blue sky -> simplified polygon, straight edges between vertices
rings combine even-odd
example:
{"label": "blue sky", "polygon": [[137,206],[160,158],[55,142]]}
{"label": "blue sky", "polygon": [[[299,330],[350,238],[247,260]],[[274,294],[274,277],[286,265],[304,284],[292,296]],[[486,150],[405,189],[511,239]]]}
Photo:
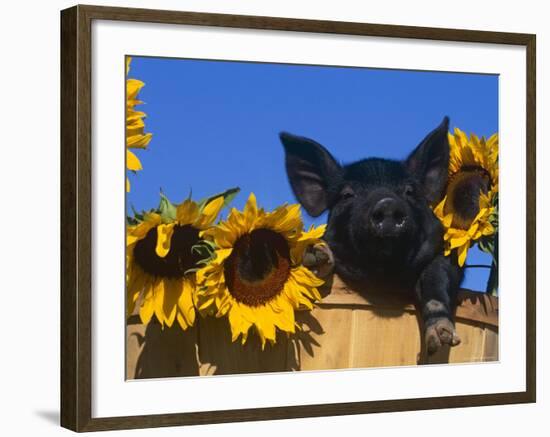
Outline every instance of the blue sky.
{"label": "blue sky", "polygon": [[[242,190],[233,203],[240,209],[252,190],[261,206],[271,209],[283,203],[295,201],[286,177],[283,149],[278,138],[280,130],[310,137],[327,147],[343,164],[370,156],[403,159],[446,114],[450,117],[452,130],[456,126],[469,133],[487,137],[498,131],[498,76],[474,74],[332,67],[133,57],[129,76],[146,82],[138,97],[146,103],[138,108],[146,112],[146,132],[153,132],[153,138],[147,150],[136,150],[144,169],[135,175],[129,174],[132,189],[126,202],[139,210],[157,207],[161,188],[172,201],[178,203],[187,197],[191,189],[195,200],[238,185]],[[487,269],[468,269],[464,287],[483,290],[489,273]],[[467,264],[489,264],[489,256],[476,250],[470,250]],[[325,223],[325,215],[314,220],[303,213],[305,225]]]}

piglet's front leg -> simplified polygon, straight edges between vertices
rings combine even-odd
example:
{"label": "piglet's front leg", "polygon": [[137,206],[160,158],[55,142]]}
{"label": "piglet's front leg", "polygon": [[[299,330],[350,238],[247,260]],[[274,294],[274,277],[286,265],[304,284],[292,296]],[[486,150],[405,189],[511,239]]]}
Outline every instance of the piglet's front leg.
{"label": "piglet's front leg", "polygon": [[322,242],[307,248],[303,259],[303,265],[311,270],[314,274],[323,279],[331,275],[334,271],[335,261],[333,253],[326,242]]}
{"label": "piglet's front leg", "polygon": [[440,254],[422,270],[416,284],[416,293],[422,315],[424,330],[424,339],[428,353],[433,355],[444,343],[453,346],[460,344],[460,339],[456,332],[453,320],[453,316],[456,304],[457,293],[462,273],[460,268],[451,264],[449,259]]}

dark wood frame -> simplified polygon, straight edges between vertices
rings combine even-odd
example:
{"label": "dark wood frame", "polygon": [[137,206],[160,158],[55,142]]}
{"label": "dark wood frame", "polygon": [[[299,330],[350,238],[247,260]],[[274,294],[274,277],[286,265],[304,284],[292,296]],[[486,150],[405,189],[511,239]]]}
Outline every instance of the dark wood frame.
{"label": "dark wood frame", "polygon": [[[536,194],[535,116],[536,106],[536,78],[535,73],[536,35],[480,31],[280,18],[87,6],[76,6],[61,12],[61,294],[61,425],[75,431],[89,431],[260,420],[264,420],[387,412],[535,402],[536,398],[536,244],[535,240]],[[91,25],[93,20],[112,20],[307,32],[502,44],[526,46],[527,98],[527,247],[527,316],[526,391],[522,392],[328,404],[202,412],[98,418],[91,418],[92,369],[91,364],[92,335],[91,326],[91,255],[92,245],[91,201],[92,197],[91,168]]]}

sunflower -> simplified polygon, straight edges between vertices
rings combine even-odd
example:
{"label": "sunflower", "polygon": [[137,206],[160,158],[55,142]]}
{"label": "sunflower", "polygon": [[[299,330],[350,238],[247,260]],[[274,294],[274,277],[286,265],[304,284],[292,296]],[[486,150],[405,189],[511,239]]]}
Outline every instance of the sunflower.
{"label": "sunflower", "polygon": [[[126,161],[127,169],[134,172],[142,169],[141,163],[137,156],[128,149],[135,148],[143,149],[147,147],[152,137],[152,133],[143,133],[145,124],[143,120],[146,116],[145,112],[135,110],[134,106],[144,103],[136,98],[144,84],[141,80],[127,78],[126,83],[126,146],[127,150],[126,157]],[[131,61],[131,57],[126,57],[126,75],[128,75]],[[128,178],[126,178],[126,190],[130,192],[130,184]]]}
{"label": "sunflower", "polygon": [[468,250],[472,243],[483,237],[487,237],[496,233],[494,224],[497,206],[499,169],[498,168],[498,134],[492,135],[489,139],[479,138],[472,133],[469,138],[460,129],[455,128],[454,134],[449,133],[450,155],[447,190],[445,198],[434,208],[434,213],[441,221],[445,228],[445,254],[449,255],[453,249],[457,249],[459,266],[464,265]]}
{"label": "sunflower", "polygon": [[295,322],[294,311],[300,309],[312,309],[313,302],[321,298],[317,288],[324,283],[301,264],[304,252],[308,246],[319,243],[325,229],[325,225],[304,232],[299,205],[283,205],[268,213],[257,207],[256,198],[252,192],[242,213],[232,208],[227,220],[201,233],[203,237],[211,240],[216,248],[215,257],[208,265],[197,272],[199,287],[197,294],[197,304],[201,313],[214,314],[218,317],[228,316],[233,342],[241,336],[242,345],[246,342],[250,328],[254,326],[260,338],[263,350],[267,340],[272,344],[276,342],[276,328],[287,333],[295,333]]}
{"label": "sunflower", "polygon": [[195,323],[195,308],[194,303],[196,287],[195,268],[203,258],[195,249],[201,240],[198,233],[212,225],[224,203],[224,197],[220,196],[202,205],[189,199],[176,207],[170,203],[166,197],[162,196],[159,212],[144,213],[141,222],[127,227],[127,309],[130,313],[138,302],[140,302],[139,313],[142,323],[147,325],[154,313],[161,325],[171,327],[176,319],[183,331]]}

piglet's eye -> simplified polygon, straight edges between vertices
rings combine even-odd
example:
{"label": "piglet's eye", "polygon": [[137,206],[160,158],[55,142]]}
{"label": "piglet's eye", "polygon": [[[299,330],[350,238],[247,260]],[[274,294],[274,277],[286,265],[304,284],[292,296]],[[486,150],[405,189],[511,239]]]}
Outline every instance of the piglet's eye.
{"label": "piglet's eye", "polygon": [[341,192],[340,195],[341,199],[348,199],[354,197],[355,195],[354,191],[349,187],[345,187]]}
{"label": "piglet's eye", "polygon": [[414,194],[414,187],[411,185],[406,185],[404,189],[404,194],[407,196],[413,196]]}

